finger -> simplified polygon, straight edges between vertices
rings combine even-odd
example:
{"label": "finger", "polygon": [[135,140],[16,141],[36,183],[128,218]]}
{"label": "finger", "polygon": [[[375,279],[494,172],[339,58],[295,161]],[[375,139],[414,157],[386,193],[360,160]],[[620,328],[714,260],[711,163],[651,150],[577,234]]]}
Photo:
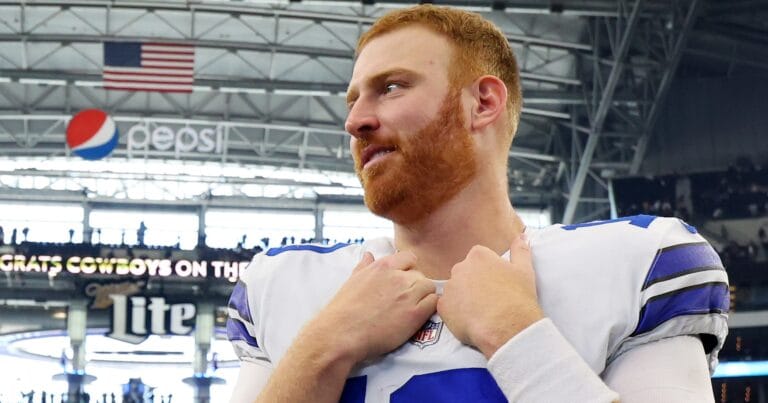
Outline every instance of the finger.
{"label": "finger", "polygon": [[523,232],[517,237],[513,241],[510,248],[510,252],[509,259],[511,263],[519,262],[524,261],[530,261],[531,257],[530,247],[530,243],[527,235]]}
{"label": "finger", "polygon": [[368,266],[374,262],[375,260],[371,252],[366,251],[361,259],[354,269],[353,273],[358,271]]}
{"label": "finger", "polygon": [[417,310],[421,316],[425,319],[429,317],[436,312],[437,304],[439,299],[438,295],[434,293],[431,293],[424,296],[417,304]]}
{"label": "finger", "polygon": [[436,286],[432,281],[427,279],[422,277],[423,278],[418,279],[412,283],[409,289],[415,300],[418,301],[428,294],[432,294],[436,293]]}
{"label": "finger", "polygon": [[376,267],[381,269],[402,270],[408,270],[415,266],[417,259],[416,255],[409,251],[403,251],[380,259],[376,261]]}
{"label": "finger", "polygon": [[474,245],[469,251],[466,256],[464,260],[471,259],[482,259],[490,257],[498,257],[498,254],[489,248],[485,246],[481,245]]}

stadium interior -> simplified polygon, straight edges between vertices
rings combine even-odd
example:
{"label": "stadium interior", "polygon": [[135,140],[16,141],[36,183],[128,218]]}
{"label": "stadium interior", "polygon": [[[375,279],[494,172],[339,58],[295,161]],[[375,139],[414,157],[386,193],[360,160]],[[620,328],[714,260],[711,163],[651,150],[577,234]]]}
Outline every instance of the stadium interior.
{"label": "stadium interior", "polygon": [[[524,98],[521,122],[508,160],[510,199],[529,227],[541,227],[644,214],[678,217],[695,226],[720,254],[731,283],[730,331],[711,385],[716,403],[768,402],[768,112],[768,2],[761,0],[377,0],[111,1],[89,0],[10,0],[0,2],[0,402],[227,402],[239,365],[224,332],[227,300],[240,273],[254,255],[272,247],[306,243],[356,242],[391,234],[392,224],[367,212],[351,159],[348,135],[344,130],[346,85],[352,71],[356,40],[376,18],[393,9],[426,2],[477,11],[502,28],[518,58]],[[127,44],[189,48],[188,77],[171,83],[152,80],[130,89],[109,70],[114,63],[107,48]],[[68,146],[68,128],[79,111],[102,110],[115,141],[107,157],[86,160],[76,147]]]}

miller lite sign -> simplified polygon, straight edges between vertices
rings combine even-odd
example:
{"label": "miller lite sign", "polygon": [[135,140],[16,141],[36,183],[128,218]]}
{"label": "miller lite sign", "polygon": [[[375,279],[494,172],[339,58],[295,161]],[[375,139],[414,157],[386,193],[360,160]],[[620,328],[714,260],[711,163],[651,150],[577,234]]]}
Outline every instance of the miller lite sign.
{"label": "miller lite sign", "polygon": [[159,335],[188,335],[193,331],[196,314],[196,306],[191,303],[183,303],[171,304],[166,302],[165,298],[161,297],[130,296],[118,294],[110,294],[109,297],[112,301],[111,328],[107,336],[122,341],[135,344],[143,342],[150,334]]}

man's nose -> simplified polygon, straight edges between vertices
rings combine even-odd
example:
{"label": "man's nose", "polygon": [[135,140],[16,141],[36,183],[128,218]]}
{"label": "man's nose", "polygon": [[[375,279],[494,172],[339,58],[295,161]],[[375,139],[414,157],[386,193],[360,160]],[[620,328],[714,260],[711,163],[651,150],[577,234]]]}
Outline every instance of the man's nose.
{"label": "man's nose", "polygon": [[374,109],[359,100],[358,99],[350,110],[345,123],[345,130],[353,136],[357,138],[365,137],[379,128],[380,124]]}

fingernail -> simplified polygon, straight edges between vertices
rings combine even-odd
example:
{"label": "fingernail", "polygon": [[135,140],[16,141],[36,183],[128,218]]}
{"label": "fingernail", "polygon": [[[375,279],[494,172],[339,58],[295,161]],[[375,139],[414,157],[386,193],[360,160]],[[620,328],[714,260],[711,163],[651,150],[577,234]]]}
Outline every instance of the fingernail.
{"label": "fingernail", "polygon": [[520,238],[524,243],[527,247],[530,247],[530,241],[528,235],[524,232],[523,231],[520,235]]}

